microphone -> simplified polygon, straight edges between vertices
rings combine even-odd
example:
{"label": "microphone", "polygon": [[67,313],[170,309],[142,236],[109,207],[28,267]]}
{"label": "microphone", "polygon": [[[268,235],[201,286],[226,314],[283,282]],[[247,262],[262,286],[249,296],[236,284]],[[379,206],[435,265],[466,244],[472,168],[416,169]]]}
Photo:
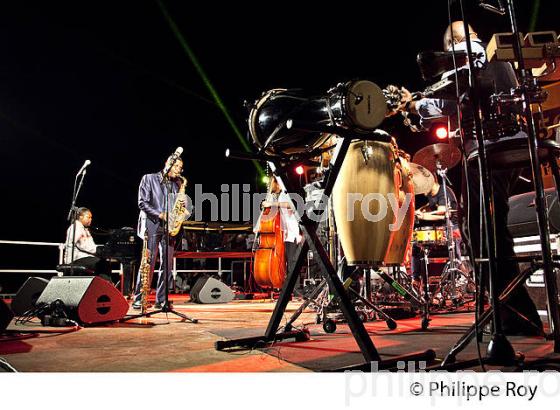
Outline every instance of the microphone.
{"label": "microphone", "polygon": [[501,0],[497,0],[498,6],[498,7],[485,3],[484,0],[479,0],[479,6],[484,9],[502,16],[506,14],[505,8],[504,8],[502,3]]}
{"label": "microphone", "polygon": [[180,145],[175,151],[169,158],[165,166],[164,171],[164,176],[166,176],[169,171],[174,164],[181,155],[183,151],[183,149]]}
{"label": "microphone", "polygon": [[92,163],[91,162],[90,160],[86,160],[81,168],[76,175],[77,176],[78,176],[84,172],[87,167],[88,166]]}

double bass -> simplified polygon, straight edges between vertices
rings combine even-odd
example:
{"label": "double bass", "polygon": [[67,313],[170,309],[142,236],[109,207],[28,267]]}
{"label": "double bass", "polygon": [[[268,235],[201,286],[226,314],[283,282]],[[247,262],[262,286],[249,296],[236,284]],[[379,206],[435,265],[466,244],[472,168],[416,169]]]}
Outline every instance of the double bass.
{"label": "double bass", "polygon": [[[256,283],[263,288],[281,288],[285,280],[286,274],[286,263],[284,241],[284,236],[281,222],[282,214],[280,208],[277,204],[273,203],[263,209],[257,227],[254,253],[253,274]],[[277,195],[274,191],[275,181],[272,180],[268,196]]]}

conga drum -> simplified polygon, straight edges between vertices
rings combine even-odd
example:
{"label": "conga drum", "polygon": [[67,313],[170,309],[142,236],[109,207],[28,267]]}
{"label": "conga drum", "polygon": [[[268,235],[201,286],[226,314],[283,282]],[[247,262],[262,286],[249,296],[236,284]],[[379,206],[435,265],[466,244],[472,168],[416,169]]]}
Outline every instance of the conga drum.
{"label": "conga drum", "polygon": [[[395,182],[395,194],[398,199],[399,207],[399,214],[404,211],[401,208],[407,204],[406,213],[399,226],[393,231],[384,261],[388,265],[402,265],[406,258],[407,252],[411,242],[414,226],[415,204],[415,196],[411,170],[408,165],[409,163],[404,153],[400,152],[397,160],[394,172]],[[395,215],[394,223],[397,223],[397,215]]]}
{"label": "conga drum", "polygon": [[348,265],[377,266],[383,263],[391,237],[389,226],[394,222],[394,215],[388,199],[388,194],[395,193],[394,171],[395,165],[394,151],[390,143],[364,141],[352,142],[342,164],[341,169],[333,190],[333,208],[338,234]]}

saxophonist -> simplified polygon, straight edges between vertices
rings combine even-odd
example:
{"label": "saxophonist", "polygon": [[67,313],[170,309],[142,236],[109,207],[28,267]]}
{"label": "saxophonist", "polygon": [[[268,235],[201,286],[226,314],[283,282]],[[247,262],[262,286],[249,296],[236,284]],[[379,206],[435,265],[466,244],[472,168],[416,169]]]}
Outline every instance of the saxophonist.
{"label": "saxophonist", "polygon": [[[138,223],[138,237],[147,238],[147,246],[150,256],[150,271],[148,284],[151,280],[158,255],[163,253],[165,240],[165,222],[167,218],[166,211],[166,195],[169,189],[169,201],[168,208],[171,212],[184,179],[180,176],[183,170],[183,161],[180,157],[176,158],[170,156],[166,162],[164,170],[154,173],[144,175],[141,180],[138,195],[139,218]],[[170,235],[167,256],[167,272],[163,272],[164,265],[162,256],[157,284],[156,299],[154,307],[160,310],[165,300],[165,274],[168,274],[168,284],[172,283],[173,256],[176,238]],[[137,277],[132,308],[137,309],[142,309],[142,273],[139,269]],[[171,168],[168,166],[175,160]],[[165,169],[169,170],[165,176]],[[167,190],[165,184],[169,184]]]}

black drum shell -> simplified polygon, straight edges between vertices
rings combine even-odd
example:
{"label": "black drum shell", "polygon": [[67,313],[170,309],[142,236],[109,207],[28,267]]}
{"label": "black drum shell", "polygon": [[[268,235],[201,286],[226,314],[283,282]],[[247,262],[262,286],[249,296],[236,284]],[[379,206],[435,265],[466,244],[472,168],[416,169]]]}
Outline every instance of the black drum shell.
{"label": "black drum shell", "polygon": [[309,151],[321,145],[326,138],[322,133],[318,132],[294,130],[286,128],[286,120],[292,120],[321,125],[330,125],[330,120],[327,108],[328,102],[324,97],[316,98],[310,98],[304,97],[302,92],[297,90],[271,90],[258,100],[251,111],[249,118],[249,129],[255,145],[261,149],[266,145],[265,151],[269,153],[292,153]]}

